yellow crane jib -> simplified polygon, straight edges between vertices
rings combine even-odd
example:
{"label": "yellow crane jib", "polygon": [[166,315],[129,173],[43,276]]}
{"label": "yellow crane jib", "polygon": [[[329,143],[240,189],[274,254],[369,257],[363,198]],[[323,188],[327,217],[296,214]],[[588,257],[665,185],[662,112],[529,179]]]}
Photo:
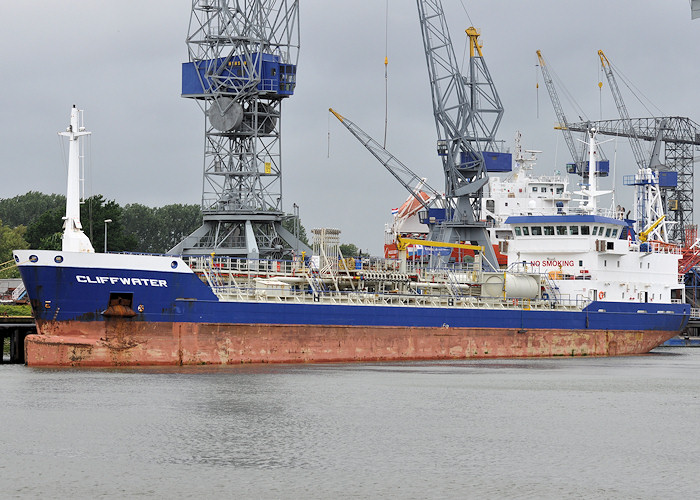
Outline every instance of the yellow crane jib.
{"label": "yellow crane jib", "polygon": [[437,247],[457,248],[459,249],[476,250],[483,253],[484,247],[479,245],[475,245],[455,243],[449,243],[426,240],[407,238],[402,238],[398,236],[396,238],[397,249],[400,251],[406,250],[407,246],[412,244],[415,245],[419,245]]}
{"label": "yellow crane jib", "polygon": [[649,227],[643,231],[639,233],[638,238],[640,242],[644,243],[648,240],[648,235],[661,223],[666,216],[667,215],[663,215]]}
{"label": "yellow crane jib", "polygon": [[598,53],[599,56],[601,61],[602,66],[605,68],[606,64],[609,68],[610,64],[609,61],[602,50],[599,50]]}
{"label": "yellow crane jib", "polygon": [[344,122],[344,118],[332,108],[329,108],[329,112],[331,112],[340,122]]}
{"label": "yellow crane jib", "polygon": [[479,44],[478,39],[480,33],[478,29],[474,27],[470,27],[464,31],[469,36],[470,42],[470,57],[474,57],[476,51],[480,57],[483,57],[483,53],[481,52],[482,45]]}
{"label": "yellow crane jib", "polygon": [[536,53],[541,66],[545,66],[545,62],[540,50],[536,50]]}

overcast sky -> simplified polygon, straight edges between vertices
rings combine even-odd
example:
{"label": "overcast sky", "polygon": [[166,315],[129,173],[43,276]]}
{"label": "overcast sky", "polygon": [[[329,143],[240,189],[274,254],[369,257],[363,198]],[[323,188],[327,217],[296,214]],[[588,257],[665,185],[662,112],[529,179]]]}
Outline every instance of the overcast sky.
{"label": "overcast sky", "polygon": [[[71,105],[85,110],[85,124],[92,133],[88,194],[100,193],[122,205],[133,202],[156,206],[172,203],[201,203],[204,117],[196,103],[180,97],[180,65],[187,60],[186,38],[191,4],[184,0],[111,1],[39,0],[4,2],[0,8],[0,44],[3,48],[0,148],[4,178],[0,186],[1,199],[36,190],[49,193],[65,193],[65,160],[57,132],[67,127]],[[383,137],[385,38],[388,34],[389,81],[387,149],[436,187],[443,187],[440,161],[435,152],[436,135],[429,86],[415,1],[389,0],[388,32],[384,0],[305,0],[301,2],[301,46],[296,94],[283,104],[283,193],[285,210],[291,212],[293,203],[300,205],[304,227],[336,227],[342,230],[341,240],[377,254],[382,250],[384,224],[390,220],[390,211],[406,199],[406,191],[326,110],[332,106],[381,142]],[[611,61],[658,109],[647,111],[621,83],[631,116],[669,115],[687,116],[700,123],[700,20],[691,21],[689,0],[591,0],[580,2],[556,0],[502,1],[443,0],[456,54],[462,59],[466,45],[464,29],[473,24],[481,30],[484,55],[506,110],[498,135],[511,148],[517,130],[522,131],[525,148],[542,150],[536,172],[549,175],[570,160],[560,132],[553,130],[555,117],[535,59],[538,48],[589,119],[618,117],[607,83],[599,92],[600,64],[596,51],[603,49]],[[619,176],[635,173],[629,145],[622,141],[605,145],[609,159],[616,153]],[[562,94],[562,102],[571,120],[580,114]]]}

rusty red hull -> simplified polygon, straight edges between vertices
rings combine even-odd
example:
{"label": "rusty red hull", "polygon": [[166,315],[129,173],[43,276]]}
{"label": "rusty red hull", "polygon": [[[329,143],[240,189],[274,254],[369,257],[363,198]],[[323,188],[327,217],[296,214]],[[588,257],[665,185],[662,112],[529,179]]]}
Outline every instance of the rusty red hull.
{"label": "rusty red hull", "polygon": [[631,355],[645,353],[676,335],[676,331],[566,330],[531,329],[526,331],[512,329],[330,326],[304,325],[248,325],[193,323],[126,323],[119,321],[109,322],[59,322],[43,321],[37,323],[39,334],[28,336],[25,343],[27,365],[36,366],[112,366],[269,363],[350,362],[459,359],[515,357],[590,356]]}

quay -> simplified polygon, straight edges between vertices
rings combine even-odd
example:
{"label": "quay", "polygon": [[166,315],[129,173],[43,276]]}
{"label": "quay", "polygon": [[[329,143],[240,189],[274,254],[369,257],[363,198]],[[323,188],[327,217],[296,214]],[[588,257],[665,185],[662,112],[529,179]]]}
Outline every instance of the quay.
{"label": "quay", "polygon": [[35,323],[33,317],[29,316],[20,316],[16,317],[0,317],[0,339],[2,339],[3,351],[3,355],[0,359],[0,364],[5,363],[4,352],[5,339],[9,339],[10,349],[9,363],[22,364],[25,362],[24,342],[26,336],[36,332]]}

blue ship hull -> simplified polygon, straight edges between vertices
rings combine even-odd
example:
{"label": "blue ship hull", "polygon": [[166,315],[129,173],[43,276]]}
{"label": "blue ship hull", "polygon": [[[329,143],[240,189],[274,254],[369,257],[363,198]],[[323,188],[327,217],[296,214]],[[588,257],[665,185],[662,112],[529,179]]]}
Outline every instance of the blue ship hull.
{"label": "blue ship hull", "polygon": [[[67,261],[46,263],[51,252],[37,252],[36,262],[22,262],[19,266],[35,315],[42,345],[88,344],[97,351],[96,342],[108,342],[119,332],[121,342],[131,335],[131,344],[140,345],[151,334],[156,337],[186,330],[195,336],[199,346],[205,334],[201,326],[206,325],[206,334],[230,339],[243,334],[249,342],[265,351],[264,339],[271,335],[290,335],[288,350],[303,349],[305,331],[318,343],[326,332],[334,345],[342,331],[354,340],[360,330],[365,337],[362,343],[371,346],[382,345],[384,341],[370,332],[384,332],[393,344],[402,343],[402,331],[415,343],[433,342],[435,336],[454,335],[457,344],[446,349],[467,358],[473,349],[465,347],[475,335],[500,347],[477,348],[482,355],[551,355],[576,353],[589,355],[645,352],[680,332],[688,322],[689,305],[673,303],[593,302],[578,310],[533,308],[508,302],[490,307],[466,305],[457,300],[441,307],[417,305],[356,305],[319,302],[251,301],[221,301],[195,273],[183,268],[182,260],[161,256],[151,258],[158,266],[148,266],[149,259],[141,256],[138,267],[120,267],[130,256],[80,256],[94,265],[76,266]],[[527,336],[541,349],[533,351],[505,348],[513,335]],[[439,358],[450,357],[443,350],[431,356],[428,349],[415,356],[391,353],[387,359]],[[613,334],[628,341],[634,340],[634,347],[621,349],[621,342]],[[338,358],[314,355],[302,361],[333,360]],[[288,359],[283,356],[268,361],[299,361],[295,354]],[[110,257],[117,260],[107,267],[97,265]],[[375,352],[365,359],[385,359]],[[206,354],[192,359],[211,359],[210,353]],[[344,351],[341,359],[355,359]],[[615,346],[614,353],[608,348],[611,341]],[[224,362],[234,362],[227,353]],[[552,350],[551,342],[562,348]],[[251,335],[258,335],[259,339],[251,341]],[[570,344],[581,348],[565,345],[571,336]],[[221,349],[221,343],[211,349]]]}

